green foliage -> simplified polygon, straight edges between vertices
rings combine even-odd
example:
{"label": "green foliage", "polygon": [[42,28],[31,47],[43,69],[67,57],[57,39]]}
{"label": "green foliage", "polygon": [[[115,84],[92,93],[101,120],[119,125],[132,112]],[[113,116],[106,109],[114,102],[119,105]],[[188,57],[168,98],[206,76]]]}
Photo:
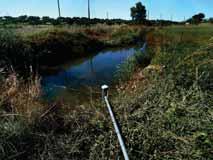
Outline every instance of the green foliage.
{"label": "green foliage", "polygon": [[[212,123],[213,119],[212,114],[213,113],[212,102],[213,95],[212,91],[212,50],[212,39],[201,47],[192,44],[185,44],[183,40],[177,45],[174,44],[168,47],[164,46],[162,50],[152,58],[152,65],[164,65],[165,67],[162,72],[151,72],[148,68],[143,71],[144,76],[149,79],[149,84],[141,82],[137,90],[138,91],[121,93],[114,99],[113,104],[116,115],[121,125],[122,130],[131,159],[213,159],[213,138],[212,140],[213,127]],[[118,146],[116,135],[111,132],[107,132],[99,136],[94,147],[92,148],[91,159],[106,159],[110,157],[110,159],[118,159],[123,156]],[[194,37],[194,39],[199,38],[200,37]],[[182,38],[187,40],[187,37]],[[177,36],[178,34],[173,34]]]}
{"label": "green foliage", "polygon": [[[32,65],[37,71],[40,64],[50,65],[54,65],[64,63],[65,60],[70,59],[74,59],[88,56],[106,47],[112,46],[121,46],[133,44],[143,40],[144,35],[146,31],[144,28],[135,27],[135,28],[125,25],[119,26],[97,25],[92,27],[82,27],[78,26],[66,27],[60,28],[62,27],[37,27],[27,28],[5,29],[0,32],[0,41],[1,63],[7,64],[21,69],[26,68]],[[25,19],[27,17],[20,17],[21,19]],[[48,61],[51,57],[52,61]]]}
{"label": "green foliage", "polygon": [[119,81],[124,81],[129,80],[132,75],[135,71],[137,67],[137,62],[135,57],[134,56],[127,59],[129,60],[126,61],[120,65],[119,65],[117,70],[115,74],[115,79]]}
{"label": "green foliage", "polygon": [[128,58],[127,61],[123,62],[122,64],[118,66],[117,72],[115,74],[115,79],[123,82],[129,80],[138,68],[144,68],[150,64],[152,59],[152,52],[148,49],[144,50],[143,52],[139,50],[134,54],[134,56]]}
{"label": "green foliage", "polygon": [[86,25],[101,24],[105,24],[105,23],[110,25],[123,24],[127,24],[131,23],[131,21],[119,19],[101,19],[97,18],[89,19],[85,17],[75,17],[71,18],[69,17],[65,17],[53,18],[45,16],[41,18],[42,17],[35,16],[31,16],[23,15],[18,17],[14,17],[8,16],[0,17],[0,23],[7,25],[10,24],[26,24],[35,25],[42,24],[61,25],[66,24],[71,25],[75,24],[82,25]]}
{"label": "green foliage", "polygon": [[[31,61],[31,58],[29,54],[28,54],[30,51],[30,49],[28,45],[24,43],[24,41],[21,37],[14,33],[10,30],[6,30],[6,29],[4,30],[0,30],[0,63],[1,67],[6,67],[14,66],[18,68],[22,65],[25,66],[29,65]],[[23,63],[20,63],[21,62]]]}
{"label": "green foliage", "polygon": [[[212,29],[193,27],[189,29],[184,27],[172,27],[153,31],[155,35],[164,37],[160,44],[156,40],[156,46],[152,45],[152,50],[148,50],[145,55],[138,51],[135,57],[131,58],[127,64],[123,72],[128,74],[132,72],[141,65],[144,66],[143,60],[151,60],[151,65],[156,65],[165,66],[161,72],[150,72],[149,68],[144,69],[143,73],[149,83],[141,81],[136,91],[117,92],[112,101],[112,105],[117,119],[121,126],[122,132],[125,140],[130,159],[154,159],[158,160],[165,159],[204,159],[208,160],[213,159],[213,122],[213,117],[212,70],[212,46]],[[29,104],[28,97],[31,92],[28,87],[24,93],[22,89],[19,93],[22,97],[23,102],[20,103],[21,98],[17,98],[17,105],[14,101],[14,96],[8,97],[2,89],[5,85],[1,85],[0,106],[0,159],[24,159],[28,160],[47,159],[60,159],[64,160],[71,159],[104,159],[123,159],[119,144],[106,108],[97,101],[95,106],[89,104],[75,107],[69,104],[57,104],[44,106],[41,113],[39,108],[41,102],[34,98]],[[32,110],[38,111],[36,118],[29,121]],[[57,33],[46,33],[45,38],[49,36],[58,36]],[[27,106],[27,109],[21,110],[17,107]],[[7,108],[12,106],[12,110],[8,110]],[[32,105],[32,101],[38,102]]]}
{"label": "green foliage", "polygon": [[193,24],[197,24],[201,23],[204,19],[205,18],[205,14],[201,13],[194,15],[193,17],[188,20],[187,21]]}
{"label": "green foliage", "polygon": [[[85,34],[80,32],[75,33],[71,33],[68,31],[55,29],[57,30],[50,30],[31,35],[27,37],[27,43],[29,43],[33,51],[33,55],[38,55],[38,59],[41,64],[46,64],[46,63],[50,57],[52,60],[52,64],[59,64],[68,58],[77,58],[81,57],[86,56],[87,52],[93,52],[99,50],[103,48],[103,45],[99,40],[91,38]],[[51,65],[51,63],[48,64]]]}
{"label": "green foliage", "polygon": [[131,8],[131,16],[133,20],[141,22],[140,21],[142,22],[143,21],[146,19],[146,9],[144,5],[143,6],[141,2],[137,2],[139,3],[136,3],[136,6]]}
{"label": "green foliage", "polygon": [[[85,17],[72,17],[74,18],[69,17],[65,17],[53,18],[46,16],[42,17],[32,16],[28,16],[24,15],[17,17],[6,16],[4,17],[0,17],[0,24],[5,27],[12,26],[26,26],[30,25],[34,26],[43,25],[49,26],[52,25],[58,27],[56,26],[66,25],[70,26],[72,25],[91,26],[99,24],[116,25],[120,25],[124,24],[129,25],[141,23],[145,25],[152,26],[162,26],[176,24],[182,24],[182,22],[178,22],[166,20],[146,20],[146,10],[142,4],[141,6],[139,1],[136,6],[131,8],[131,15],[137,17],[132,20],[114,19],[101,19],[97,18],[89,19]],[[137,13],[138,9],[140,13],[138,15]]]}
{"label": "green foliage", "polygon": [[[153,86],[150,86],[147,90],[135,93],[131,95],[122,95],[120,99],[114,103],[115,108],[114,109],[121,125],[123,134],[126,140],[127,146],[131,159],[203,159],[201,158],[212,159],[213,156],[211,152],[213,145],[212,140],[212,109],[210,101],[211,97],[207,94],[199,89],[193,87],[186,90],[182,88],[176,88],[173,83],[173,79],[167,78],[165,79],[160,79],[155,81]],[[95,159],[101,156],[101,159],[108,159],[105,157],[110,157],[113,159],[112,155],[116,156],[116,158],[123,157],[118,146],[116,135],[109,132],[105,132],[104,135],[100,135],[96,141],[96,144],[93,150],[91,159]],[[198,132],[204,133],[204,136],[196,135]]]}
{"label": "green foliage", "polygon": [[113,46],[121,46],[132,45],[142,41],[144,41],[144,37],[148,29],[142,28],[131,28],[130,26],[124,25],[118,28],[118,29],[113,31],[111,35],[112,38],[107,42]]}
{"label": "green foliage", "polygon": [[[90,121],[94,117],[96,112],[92,113],[91,109],[81,108],[75,109],[73,108],[72,112],[66,113],[60,109],[56,109],[55,111],[48,114],[43,117],[38,117],[37,121],[33,123],[28,123],[23,115],[16,115],[4,113],[1,113],[0,125],[0,159],[15,159],[19,160],[26,159],[24,160],[51,159],[60,159],[64,160],[69,159],[79,159],[80,157],[83,159],[89,159],[89,148],[93,143],[94,136],[99,132],[91,125]],[[62,107],[58,105],[57,107]]]}
{"label": "green foliage", "polygon": [[209,18],[208,22],[209,21],[211,23],[213,23],[213,18]]}

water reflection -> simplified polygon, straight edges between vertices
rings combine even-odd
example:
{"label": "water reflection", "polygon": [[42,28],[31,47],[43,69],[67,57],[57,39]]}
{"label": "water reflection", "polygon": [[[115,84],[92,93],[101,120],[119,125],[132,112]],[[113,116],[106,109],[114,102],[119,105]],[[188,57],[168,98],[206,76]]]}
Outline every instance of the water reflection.
{"label": "water reflection", "polygon": [[43,89],[46,96],[50,98],[62,97],[65,98],[69,95],[69,99],[74,96],[74,99],[82,99],[77,95],[85,97],[84,92],[86,92],[81,90],[86,88],[91,87],[93,88],[98,87],[103,84],[112,84],[114,75],[117,69],[118,65],[125,61],[128,57],[133,55],[135,51],[135,48],[129,48],[127,49],[111,50],[103,51],[99,53],[94,57],[66,64],[67,65],[58,66],[59,70],[55,72],[45,76],[43,76],[42,83]]}

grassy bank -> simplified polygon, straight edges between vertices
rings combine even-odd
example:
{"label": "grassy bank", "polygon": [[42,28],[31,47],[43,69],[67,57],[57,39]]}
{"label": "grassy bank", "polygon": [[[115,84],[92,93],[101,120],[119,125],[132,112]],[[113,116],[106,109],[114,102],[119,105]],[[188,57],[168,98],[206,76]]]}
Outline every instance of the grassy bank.
{"label": "grassy bank", "polygon": [[0,41],[1,63],[5,63],[1,66],[8,64],[18,68],[22,67],[27,67],[31,65],[35,68],[38,69],[40,65],[55,65],[63,63],[68,60],[73,60],[91,55],[100,50],[107,47],[114,47],[132,45],[142,41],[145,34],[147,30],[145,28],[137,26],[120,25],[110,26],[106,25],[84,26],[61,26],[55,27],[46,25],[48,26],[37,26],[36,28],[32,26],[24,26],[20,28],[6,29],[0,29]]}
{"label": "grassy bank", "polygon": [[[213,112],[212,74],[213,31],[211,26],[193,26],[187,27],[183,26],[175,27],[158,28],[147,35],[147,40],[149,48],[147,56],[150,61],[151,65],[142,70],[140,67],[144,68],[144,61],[131,61],[138,66],[130,68],[131,78],[124,86],[119,86],[116,96],[110,97],[113,105],[116,116],[121,125],[122,130],[127,147],[129,155],[131,159],[213,159],[213,128],[212,124]],[[107,111],[105,107],[99,100],[80,106],[70,108],[69,104],[58,103],[52,104],[46,104],[39,100],[39,86],[38,79],[33,77],[28,85],[19,81],[13,73],[6,81],[2,79],[0,102],[0,121],[1,125],[0,134],[0,159],[92,159],[122,159],[122,154]],[[126,72],[124,68],[123,74]]]}
{"label": "grassy bank", "polygon": [[[139,70],[131,79],[127,85],[119,87],[120,96],[114,100],[114,108],[121,123],[122,121],[122,127],[130,153],[132,159],[213,159],[212,119],[212,114],[213,110],[212,105],[213,92],[212,88],[213,68],[213,45],[212,37],[213,35],[212,28],[200,27],[187,28],[183,27],[165,28],[156,31],[151,34],[160,35],[164,38],[164,41],[158,41],[158,36],[152,37],[152,48],[155,54],[149,67],[145,68],[143,71]],[[106,143],[101,143],[110,138],[110,132],[101,137],[96,149],[98,149],[104,146],[109,150],[113,150],[119,154],[120,150],[114,149],[118,142],[115,141],[106,147]],[[104,156],[109,156],[109,153]],[[178,39],[182,37],[181,41]],[[183,34],[179,33],[186,32]]]}

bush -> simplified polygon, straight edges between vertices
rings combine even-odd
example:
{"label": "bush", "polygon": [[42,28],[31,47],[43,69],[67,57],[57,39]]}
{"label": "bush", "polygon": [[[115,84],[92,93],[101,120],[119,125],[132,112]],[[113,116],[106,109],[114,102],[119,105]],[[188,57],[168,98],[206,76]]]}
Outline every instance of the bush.
{"label": "bush", "polygon": [[96,123],[100,115],[99,111],[89,106],[80,106],[72,107],[71,111],[69,105],[58,103],[52,104],[48,104],[40,99],[40,87],[37,79],[30,79],[27,84],[23,81],[17,79],[16,75],[13,74],[6,78],[5,83],[1,80],[2,85],[0,87],[1,94],[0,95],[0,159],[15,159],[19,160],[24,159],[64,159],[79,159],[77,158],[85,159],[89,159],[89,151],[94,142],[95,136],[100,133],[93,123]]}
{"label": "bush", "polygon": [[32,48],[34,53],[32,53],[36,55],[40,58],[39,59],[38,61],[42,64],[46,64],[50,57],[53,61],[51,63],[55,64],[59,64],[65,60],[74,58],[78,58],[87,56],[87,52],[93,52],[102,49],[103,45],[99,40],[95,39],[93,39],[89,37],[83,33],[79,32],[75,33],[71,33],[67,31],[63,30],[49,30],[32,35],[27,38],[27,42],[29,43]]}
{"label": "bush", "polygon": [[[118,68],[115,74],[115,79],[119,81],[124,81],[122,82],[129,80],[136,71],[138,68],[142,68],[142,69],[146,67],[150,64],[153,57],[151,49],[147,48],[144,48],[144,51],[141,51],[141,49],[139,49],[135,52],[134,56],[133,56],[129,58],[125,62],[118,66]],[[146,45],[143,46],[146,47]]]}
{"label": "bush", "polygon": [[127,25],[123,25],[112,32],[111,35],[112,38],[110,39],[109,44],[112,44],[114,47],[115,45],[122,46],[129,45],[134,44],[134,45],[140,42],[143,42],[144,40],[145,33],[148,31],[144,28],[137,28],[131,27]]}
{"label": "bush", "polygon": [[[1,30],[0,33],[0,60],[1,68],[2,66],[8,68],[6,67],[14,66],[18,68],[22,67],[31,66],[29,65],[32,60],[30,53],[29,55],[30,49],[30,47],[26,44],[25,44],[23,39],[19,36],[13,33],[12,31],[8,30]],[[20,63],[21,62],[23,63]]]}

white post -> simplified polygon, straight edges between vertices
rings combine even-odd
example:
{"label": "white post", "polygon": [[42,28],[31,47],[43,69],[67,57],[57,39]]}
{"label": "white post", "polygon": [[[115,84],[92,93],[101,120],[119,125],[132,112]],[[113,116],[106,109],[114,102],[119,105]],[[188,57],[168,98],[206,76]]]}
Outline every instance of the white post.
{"label": "white post", "polygon": [[108,93],[109,87],[106,85],[104,85],[100,88],[102,88],[102,97],[106,104],[109,112],[110,114],[111,119],[113,123],[114,127],[116,133],[121,147],[123,154],[125,160],[129,160],[129,159],[125,145],[123,140],[118,126],[113,112],[110,104],[108,98]]}
{"label": "white post", "polygon": [[104,85],[101,87],[102,91],[102,99],[104,100],[105,97],[109,98],[108,97],[108,91],[109,87],[106,85]]}

